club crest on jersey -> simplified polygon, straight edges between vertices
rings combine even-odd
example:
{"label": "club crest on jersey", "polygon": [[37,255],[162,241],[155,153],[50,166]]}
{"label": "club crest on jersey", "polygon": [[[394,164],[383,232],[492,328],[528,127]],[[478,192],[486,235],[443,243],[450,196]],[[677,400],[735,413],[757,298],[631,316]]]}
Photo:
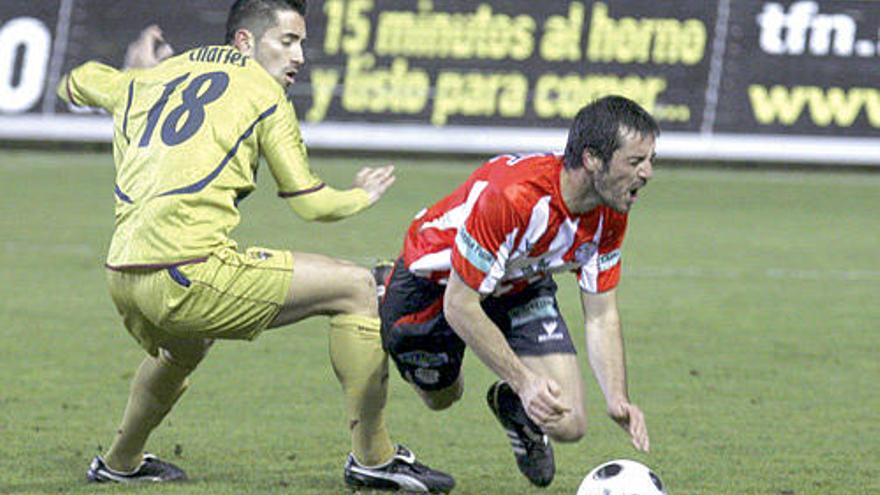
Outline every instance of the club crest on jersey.
{"label": "club crest on jersey", "polygon": [[259,251],[253,251],[249,253],[251,257],[261,260],[266,260],[272,257],[272,253],[270,253],[265,251],[261,251],[257,250]]}
{"label": "club crest on jersey", "polygon": [[583,244],[578,247],[574,254],[574,258],[575,262],[579,265],[583,265],[588,263],[592,259],[596,252],[598,248],[597,244],[593,242],[588,242]]}

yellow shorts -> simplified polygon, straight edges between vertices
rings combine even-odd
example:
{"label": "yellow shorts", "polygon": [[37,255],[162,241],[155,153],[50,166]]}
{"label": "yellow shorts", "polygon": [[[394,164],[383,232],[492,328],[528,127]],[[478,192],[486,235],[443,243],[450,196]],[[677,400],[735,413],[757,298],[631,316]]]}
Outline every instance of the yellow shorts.
{"label": "yellow shorts", "polygon": [[289,291],[293,270],[293,257],[291,252],[250,247],[244,254],[228,248],[211,253],[204,262],[157,269],[107,270],[107,278],[111,296],[129,332],[147,352],[155,356],[165,340],[186,338],[235,339],[252,340],[272,322],[279,312]]}

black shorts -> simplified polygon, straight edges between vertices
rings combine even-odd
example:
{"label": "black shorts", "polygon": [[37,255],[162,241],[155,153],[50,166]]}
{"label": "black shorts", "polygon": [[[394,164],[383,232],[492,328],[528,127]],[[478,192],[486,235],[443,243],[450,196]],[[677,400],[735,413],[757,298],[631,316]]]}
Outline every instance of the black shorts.
{"label": "black shorts", "polygon": [[[394,361],[402,377],[425,390],[438,390],[451,386],[459,375],[466,345],[447,323],[443,313],[444,286],[414,275],[403,265],[402,259],[398,259],[387,284],[385,295],[380,306],[383,346]],[[559,353],[576,354],[566,323],[559,310],[555,295],[558,287],[549,276],[513,295],[485,298],[481,304],[488,317],[499,327],[513,351],[520,356],[536,356]]]}

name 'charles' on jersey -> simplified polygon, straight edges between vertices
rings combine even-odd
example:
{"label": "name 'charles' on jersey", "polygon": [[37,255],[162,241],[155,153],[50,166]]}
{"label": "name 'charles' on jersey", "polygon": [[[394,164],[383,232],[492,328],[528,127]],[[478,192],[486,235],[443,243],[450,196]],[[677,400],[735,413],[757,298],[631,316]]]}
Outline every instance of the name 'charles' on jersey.
{"label": "name 'charles' on jersey", "polygon": [[572,214],[565,205],[560,188],[560,175],[563,169],[562,155],[553,154],[535,155],[502,155],[487,162],[473,173],[466,182],[445,198],[417,215],[406,236],[403,254],[405,264],[412,273],[445,284],[452,268],[472,288],[483,294],[499,295],[520,290],[536,280],[556,272],[576,271],[580,289],[590,293],[603,292],[615,288],[620,278],[620,253],[628,216],[605,206],[599,206],[584,214]]}

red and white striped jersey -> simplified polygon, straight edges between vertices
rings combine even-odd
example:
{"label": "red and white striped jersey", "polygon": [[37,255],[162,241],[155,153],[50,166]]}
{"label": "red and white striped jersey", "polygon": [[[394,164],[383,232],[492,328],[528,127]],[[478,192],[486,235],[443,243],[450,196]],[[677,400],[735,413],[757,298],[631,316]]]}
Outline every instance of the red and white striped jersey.
{"label": "red and white striped jersey", "polygon": [[620,276],[620,253],[628,216],[603,205],[581,215],[572,214],[564,203],[560,188],[560,175],[563,169],[562,155],[554,154],[504,155],[491,159],[471,174],[466,182],[445,198],[417,215],[406,235],[403,254],[405,264],[412,273],[442,283],[447,282],[451,268],[472,288],[480,293],[497,295],[518,291],[548,274],[564,271],[576,271],[581,290],[591,293],[603,292],[616,287]]}

